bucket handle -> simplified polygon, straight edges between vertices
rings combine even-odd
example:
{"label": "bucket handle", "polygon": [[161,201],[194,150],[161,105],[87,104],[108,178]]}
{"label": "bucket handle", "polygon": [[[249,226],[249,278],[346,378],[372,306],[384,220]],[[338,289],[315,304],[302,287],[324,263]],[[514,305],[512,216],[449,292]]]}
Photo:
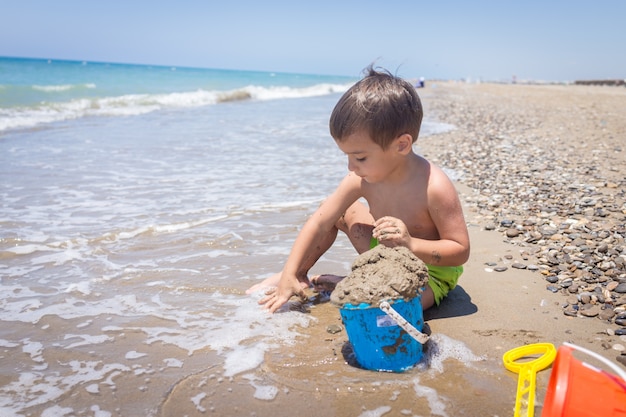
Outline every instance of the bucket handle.
{"label": "bucket handle", "polygon": [[394,319],[394,321],[412,337],[421,344],[425,344],[429,340],[429,336],[421,332],[417,329],[396,311],[393,309],[387,301],[382,301],[379,306],[381,310]]}
{"label": "bucket handle", "polygon": [[609,367],[616,372],[623,381],[624,382],[619,384],[625,387],[624,383],[626,383],[626,373],[610,361],[602,356],[592,351],[574,344],[566,342],[564,342],[563,345],[568,347],[582,352],[593,357],[604,364]]}

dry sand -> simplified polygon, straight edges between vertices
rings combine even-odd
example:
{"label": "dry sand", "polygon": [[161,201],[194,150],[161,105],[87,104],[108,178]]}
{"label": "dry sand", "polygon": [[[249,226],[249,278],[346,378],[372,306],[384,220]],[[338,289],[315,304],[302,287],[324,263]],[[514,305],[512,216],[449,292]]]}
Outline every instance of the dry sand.
{"label": "dry sand", "polygon": [[[308,336],[297,343],[269,353],[255,383],[259,386],[274,386],[279,390],[273,401],[249,400],[256,392],[248,380],[238,377],[228,380],[219,380],[219,366],[188,377],[173,388],[170,397],[159,409],[166,416],[201,415],[189,399],[206,378],[218,382],[203,403],[214,415],[297,416],[430,416],[505,416],[513,414],[517,377],[502,366],[501,357],[508,350],[527,343],[550,342],[558,346],[566,341],[588,348],[612,360],[620,353],[613,348],[626,345],[624,338],[610,334],[617,326],[595,317],[570,317],[563,313],[564,296],[547,291],[545,277],[541,272],[511,268],[525,248],[513,243],[500,230],[485,230],[497,217],[498,206],[477,204],[476,189],[460,179],[458,186],[471,236],[472,252],[458,286],[440,306],[424,312],[435,343],[429,349],[440,349],[450,356],[440,369],[415,369],[402,374],[379,373],[358,369],[345,363],[346,332],[328,333],[328,326],[341,324],[337,307],[327,302],[312,306],[310,313],[318,320],[303,332]],[[626,155],[621,149],[625,141],[626,89],[617,87],[510,85],[443,83],[430,83],[420,92],[428,114],[435,112],[441,121],[456,124],[456,130],[427,138],[418,144],[422,152],[437,163],[462,144],[498,134],[497,129],[504,129],[515,145],[505,156],[514,161],[518,153],[528,151],[524,146],[536,146],[535,152],[567,152],[571,166],[562,168],[563,172],[593,163],[616,187],[611,192],[624,193],[623,177]],[[550,374],[550,369],[538,374],[537,405],[542,403]],[[517,131],[516,116],[534,120],[534,127]],[[486,163],[507,165],[498,154],[483,156],[494,159]],[[493,272],[494,265],[509,266],[504,272]],[[535,142],[521,141],[515,144],[515,138],[533,137]],[[462,161],[469,171],[477,160]],[[468,110],[474,105],[483,110],[478,115]],[[330,273],[346,273],[342,271],[320,271]]]}

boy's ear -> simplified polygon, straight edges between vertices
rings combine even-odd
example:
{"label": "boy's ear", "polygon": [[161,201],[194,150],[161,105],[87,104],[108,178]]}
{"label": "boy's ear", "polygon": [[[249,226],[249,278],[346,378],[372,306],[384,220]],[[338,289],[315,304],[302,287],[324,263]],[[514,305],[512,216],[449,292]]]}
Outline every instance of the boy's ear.
{"label": "boy's ear", "polygon": [[396,138],[395,142],[396,149],[399,153],[403,154],[407,154],[411,151],[413,142],[411,135],[407,133],[399,136]]}

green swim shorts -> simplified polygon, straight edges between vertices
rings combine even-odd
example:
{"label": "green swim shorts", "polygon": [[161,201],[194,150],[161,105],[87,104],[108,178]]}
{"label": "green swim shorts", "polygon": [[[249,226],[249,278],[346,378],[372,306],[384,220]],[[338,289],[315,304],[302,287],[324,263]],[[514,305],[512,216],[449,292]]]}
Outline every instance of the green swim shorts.
{"label": "green swim shorts", "polygon": [[[447,296],[450,291],[456,287],[459,278],[463,272],[463,266],[437,266],[426,264],[429,272],[429,277],[428,284],[433,291],[435,304],[439,305],[442,299]],[[372,237],[370,241],[370,249],[378,245],[378,241],[376,238]]]}
{"label": "green swim shorts", "polygon": [[436,305],[439,305],[442,299],[447,296],[450,291],[456,287],[459,278],[463,272],[463,266],[435,266],[426,264],[429,274],[428,286],[429,285],[433,292]]}

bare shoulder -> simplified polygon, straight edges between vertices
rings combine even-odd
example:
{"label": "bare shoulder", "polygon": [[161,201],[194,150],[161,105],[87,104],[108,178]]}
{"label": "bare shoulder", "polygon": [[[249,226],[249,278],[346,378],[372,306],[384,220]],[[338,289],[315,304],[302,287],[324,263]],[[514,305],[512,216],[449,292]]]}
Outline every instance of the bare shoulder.
{"label": "bare shoulder", "polygon": [[352,172],[350,172],[345,176],[329,199],[337,204],[342,206],[347,204],[348,206],[359,198],[363,196],[362,183],[362,179]]}
{"label": "bare shoulder", "polygon": [[462,210],[458,192],[453,182],[441,168],[430,162],[430,176],[427,188],[427,195],[429,210],[433,218],[439,216],[446,216],[449,218],[462,218]]}
{"label": "bare shoulder", "polygon": [[456,189],[452,181],[444,171],[440,167],[433,163],[429,161],[427,161],[430,171],[428,187],[428,193],[439,193],[448,194],[453,191],[456,196]]}

